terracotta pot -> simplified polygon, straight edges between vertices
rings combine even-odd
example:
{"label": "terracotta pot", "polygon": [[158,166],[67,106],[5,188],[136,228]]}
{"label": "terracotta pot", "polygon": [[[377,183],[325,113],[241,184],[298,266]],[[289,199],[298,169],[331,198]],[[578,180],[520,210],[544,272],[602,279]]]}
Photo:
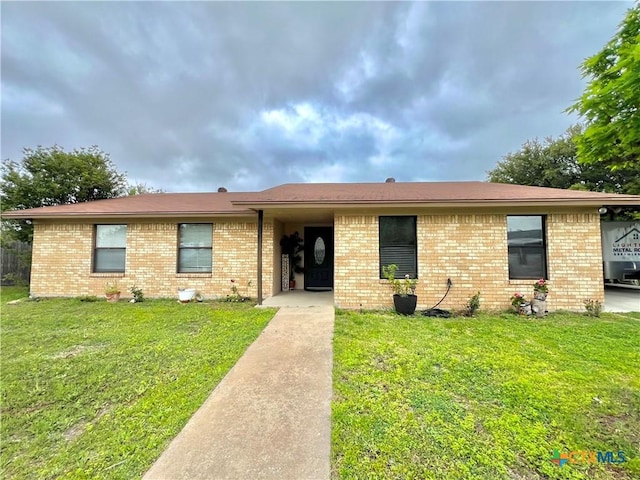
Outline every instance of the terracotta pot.
{"label": "terracotta pot", "polygon": [[395,309],[397,313],[404,315],[413,315],[416,309],[417,301],[417,295],[412,295],[402,296],[394,293],[393,297]]}
{"label": "terracotta pot", "polygon": [[113,293],[105,294],[106,298],[108,302],[117,302],[120,300],[120,296],[121,292],[115,292],[117,293]]}
{"label": "terracotta pot", "polygon": [[296,281],[294,280],[290,280],[289,284],[289,288],[290,290],[294,290],[295,288]]}

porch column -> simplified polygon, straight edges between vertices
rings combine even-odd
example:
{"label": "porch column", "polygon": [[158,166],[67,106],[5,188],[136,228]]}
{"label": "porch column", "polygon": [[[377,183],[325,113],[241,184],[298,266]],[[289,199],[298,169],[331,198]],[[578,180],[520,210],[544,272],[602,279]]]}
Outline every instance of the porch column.
{"label": "porch column", "polygon": [[258,295],[257,304],[262,306],[262,255],[263,233],[263,210],[258,210],[258,228],[257,251],[257,297]]}

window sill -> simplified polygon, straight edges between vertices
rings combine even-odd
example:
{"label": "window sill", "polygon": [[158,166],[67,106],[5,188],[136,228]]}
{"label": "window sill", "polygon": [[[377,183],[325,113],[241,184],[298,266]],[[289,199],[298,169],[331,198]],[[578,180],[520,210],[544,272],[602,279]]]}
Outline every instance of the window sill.
{"label": "window sill", "polygon": [[212,273],[210,272],[197,273],[193,272],[194,273],[176,273],[176,278],[212,278]]}
{"label": "window sill", "polygon": [[509,280],[509,284],[510,286],[519,287],[525,287],[529,286],[533,289],[533,284],[540,278],[532,278],[530,279],[520,279],[516,280],[512,279]]}
{"label": "window sill", "polygon": [[124,278],[125,276],[125,272],[92,272],[90,275],[91,278]]}
{"label": "window sill", "polygon": [[[386,279],[379,279],[379,284],[383,284],[390,285],[390,282]],[[418,277],[411,277],[410,280],[418,280],[419,282],[420,278]],[[402,278],[394,279],[396,280],[403,281],[406,279],[403,277]]]}

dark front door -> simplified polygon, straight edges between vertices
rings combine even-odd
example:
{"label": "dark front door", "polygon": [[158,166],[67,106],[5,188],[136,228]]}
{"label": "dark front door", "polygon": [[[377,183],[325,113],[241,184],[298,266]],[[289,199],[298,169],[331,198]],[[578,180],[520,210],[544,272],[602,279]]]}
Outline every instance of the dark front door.
{"label": "dark front door", "polygon": [[305,227],[304,246],[305,290],[329,290],[333,288],[333,227]]}

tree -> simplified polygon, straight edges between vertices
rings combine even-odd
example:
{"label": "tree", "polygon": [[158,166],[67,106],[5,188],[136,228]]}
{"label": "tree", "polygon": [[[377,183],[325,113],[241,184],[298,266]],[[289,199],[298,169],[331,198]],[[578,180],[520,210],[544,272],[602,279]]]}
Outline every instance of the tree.
{"label": "tree", "polygon": [[581,97],[567,110],[578,113],[585,119],[585,131],[577,138],[578,152],[581,163],[600,163],[613,170],[640,162],[640,2],[628,11],[617,33],[604,47],[600,52],[585,60],[581,66],[583,77],[591,78]]}
{"label": "tree", "polygon": [[127,188],[127,193],[126,191],[127,196],[156,193],[164,193],[164,190],[149,186],[145,183],[137,183],[135,184],[129,184]]}
{"label": "tree", "polygon": [[488,179],[493,182],[568,189],[566,188],[617,193],[640,193],[640,164],[634,164],[611,171],[607,166],[600,163],[583,164],[579,162],[576,140],[582,134],[581,125],[575,125],[568,128],[566,132],[557,138],[547,137],[542,143],[537,139],[526,141],[518,152],[507,154],[488,175]]}
{"label": "tree", "polygon": [[[2,161],[0,198],[2,211],[73,203],[117,197],[127,193],[126,175],[118,172],[107,154],[103,152],[96,146],[66,152],[57,145],[49,148],[23,149],[24,156],[20,163],[10,160]],[[23,241],[30,241],[32,236],[32,226],[26,221],[10,221],[5,225],[16,239]]]}

